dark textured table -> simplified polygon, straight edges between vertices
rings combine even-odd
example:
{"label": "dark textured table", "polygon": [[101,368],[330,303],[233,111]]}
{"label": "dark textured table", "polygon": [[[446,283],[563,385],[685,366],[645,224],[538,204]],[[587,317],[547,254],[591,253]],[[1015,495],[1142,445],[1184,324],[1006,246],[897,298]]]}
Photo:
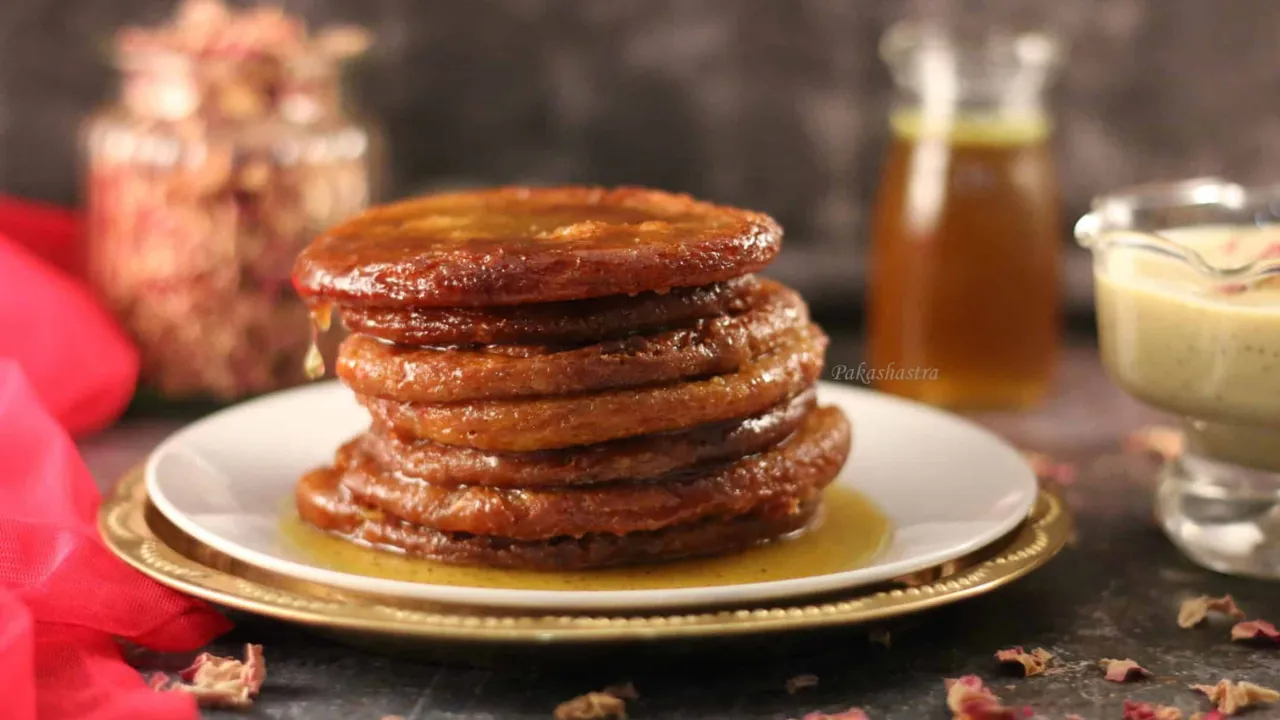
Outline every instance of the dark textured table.
{"label": "dark textured table", "polygon": [[[458,657],[456,648],[426,648],[409,657],[356,649],[295,626],[236,613],[237,628],[211,650],[234,655],[245,641],[264,644],[270,676],[258,703],[246,714],[210,712],[207,717],[306,718],[310,720],[376,720],[393,713],[411,720],[549,718],[558,701],[621,681],[633,681],[642,697],[628,705],[630,718],[794,718],[811,711],[863,707],[873,720],[947,718],[942,679],[969,673],[979,674],[1010,704],[1030,704],[1041,717],[1059,719],[1072,712],[1090,720],[1120,719],[1122,700],[1132,698],[1176,705],[1187,711],[1208,709],[1203,697],[1188,690],[1187,683],[1212,683],[1224,677],[1280,686],[1280,652],[1230,642],[1225,625],[1179,630],[1174,622],[1180,600],[1190,595],[1232,593],[1250,616],[1280,620],[1280,585],[1230,578],[1198,569],[1179,555],[1153,524],[1151,510],[1152,459],[1122,454],[1119,441],[1128,430],[1161,419],[1126,398],[1104,378],[1092,348],[1081,347],[1068,352],[1055,400],[1033,414],[985,414],[974,417],[1023,447],[1044,451],[1078,464],[1080,478],[1063,493],[1076,515],[1079,541],[1042,569],[1004,589],[893,626],[889,648],[868,641],[865,630],[847,629],[746,641],[626,647],[588,652],[549,650],[468,659],[470,666],[439,660]],[[105,488],[177,424],[172,421],[131,420],[82,445],[91,469]],[[991,656],[995,650],[1012,645],[1046,648],[1058,657],[1046,676],[1021,679],[1001,670]],[[1095,663],[1100,657],[1133,658],[1157,674],[1150,680],[1120,685],[1104,681]],[[803,672],[819,675],[819,686],[790,695],[784,689],[787,679]],[[1280,718],[1280,710],[1262,709],[1244,717]],[[830,364],[855,361],[841,357],[838,343]]]}

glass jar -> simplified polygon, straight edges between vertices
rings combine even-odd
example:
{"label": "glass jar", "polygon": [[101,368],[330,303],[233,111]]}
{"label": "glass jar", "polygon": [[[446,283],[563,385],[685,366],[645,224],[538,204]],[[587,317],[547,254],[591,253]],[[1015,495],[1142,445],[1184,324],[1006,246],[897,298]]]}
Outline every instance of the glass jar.
{"label": "glass jar", "polygon": [[1042,97],[1059,52],[1047,35],[965,31],[924,24],[902,24],[889,29],[880,50],[895,79],[898,95],[890,117],[892,140],[882,172],[873,221],[868,306],[868,359],[877,388],[937,405],[961,409],[1021,408],[1041,400],[1051,383],[1059,338],[1059,200],[1052,157],[1047,144],[1051,123]]}
{"label": "glass jar", "polygon": [[122,82],[118,101],[89,118],[82,131],[88,219],[88,269],[90,281],[141,348],[141,387],[167,399],[228,401],[305,381],[304,362],[311,340],[307,311],[294,294],[289,278],[295,256],[319,231],[367,207],[374,189],[376,137],[369,124],[355,119],[344,102],[338,58],[319,54],[297,54],[286,62],[259,53],[216,57],[146,47],[121,51],[117,60]]}
{"label": "glass jar", "polygon": [[1280,579],[1280,380],[1280,187],[1247,188],[1218,179],[1209,178],[1131,188],[1095,200],[1092,210],[1075,225],[1079,243],[1092,251],[1100,349],[1108,373],[1135,398],[1181,417],[1187,450],[1164,465],[1156,497],[1156,514],[1168,536],[1196,563],[1223,572]]}

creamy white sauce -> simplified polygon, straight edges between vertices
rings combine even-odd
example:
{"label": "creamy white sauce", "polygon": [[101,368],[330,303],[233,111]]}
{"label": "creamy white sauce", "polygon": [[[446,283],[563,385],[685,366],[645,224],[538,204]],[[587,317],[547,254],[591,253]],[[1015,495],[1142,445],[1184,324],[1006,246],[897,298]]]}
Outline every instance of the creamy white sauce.
{"label": "creamy white sauce", "polygon": [[[1280,470],[1280,279],[1263,281],[1246,288],[1222,282],[1180,260],[1146,250],[1110,246],[1097,251],[1095,274],[1099,330],[1103,359],[1114,378],[1135,396],[1153,405],[1206,423],[1191,431],[1191,447],[1214,457],[1257,467]],[[1207,226],[1168,231],[1163,235],[1198,252],[1208,264],[1220,268],[1238,267],[1280,247],[1280,228]]]}

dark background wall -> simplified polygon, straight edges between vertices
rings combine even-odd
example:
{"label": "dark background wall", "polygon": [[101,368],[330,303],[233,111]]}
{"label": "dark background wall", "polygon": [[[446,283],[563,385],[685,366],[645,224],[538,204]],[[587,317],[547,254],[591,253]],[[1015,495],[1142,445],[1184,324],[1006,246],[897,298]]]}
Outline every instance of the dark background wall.
{"label": "dark background wall", "polygon": [[[886,135],[885,114],[892,86],[876,54],[877,38],[889,22],[916,8],[893,0],[311,0],[285,4],[316,23],[337,20],[365,23],[376,31],[381,44],[357,74],[364,108],[380,118],[391,139],[395,194],[456,182],[571,181],[654,185],[767,210],[788,228],[788,248],[776,271],[824,302],[856,299],[868,213]],[[1043,0],[1039,2],[931,3],[949,11],[1046,23],[1070,42],[1070,58],[1053,93],[1066,222],[1079,215],[1093,193],[1129,182],[1215,172],[1250,181],[1273,180],[1280,162],[1280,3],[1269,0]],[[0,0],[0,191],[67,202],[77,195],[74,137],[78,120],[114,92],[113,71],[102,62],[102,42],[120,25],[164,18],[172,3],[155,0]],[[1070,284],[1076,295],[1087,294],[1087,268],[1074,256]]]}

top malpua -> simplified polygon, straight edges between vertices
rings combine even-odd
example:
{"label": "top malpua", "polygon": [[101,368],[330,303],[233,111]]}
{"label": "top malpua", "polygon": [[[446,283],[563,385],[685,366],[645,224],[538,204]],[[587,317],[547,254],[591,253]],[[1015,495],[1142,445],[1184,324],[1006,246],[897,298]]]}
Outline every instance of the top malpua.
{"label": "top malpua", "polygon": [[700,201],[688,196],[641,188],[513,187],[424,196],[374,208],[326,231],[298,256],[292,279],[297,290],[307,301],[331,301],[341,305],[381,307],[481,307],[582,299],[704,285],[759,271],[776,257],[783,234],[778,224],[765,214]]}

